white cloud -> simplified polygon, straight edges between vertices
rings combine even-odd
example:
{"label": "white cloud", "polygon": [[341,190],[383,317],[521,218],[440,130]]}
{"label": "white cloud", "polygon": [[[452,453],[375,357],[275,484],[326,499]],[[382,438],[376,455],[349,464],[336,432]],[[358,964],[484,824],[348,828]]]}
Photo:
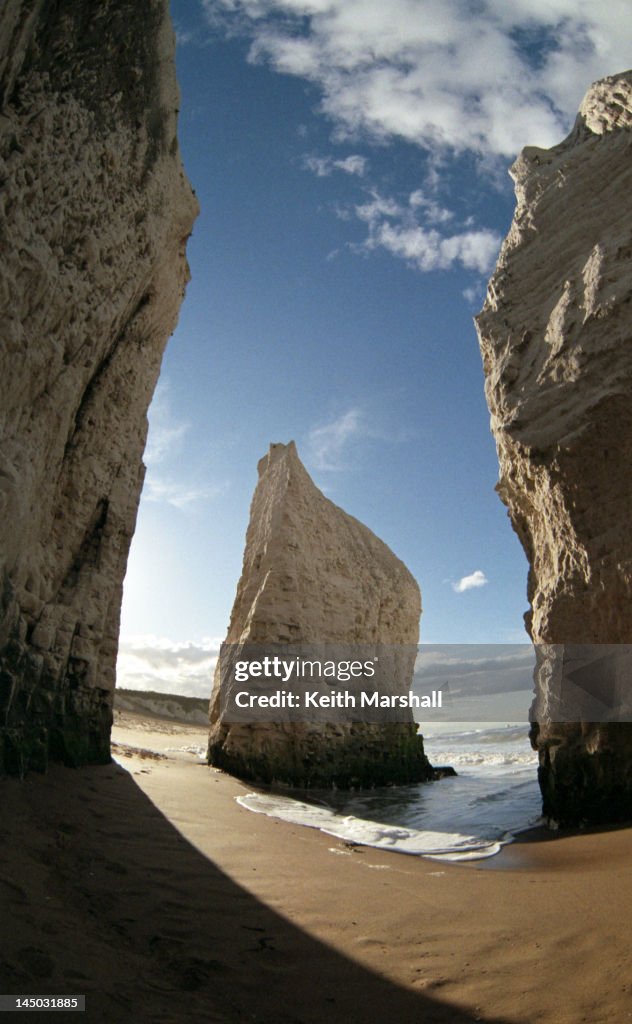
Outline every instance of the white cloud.
{"label": "white cloud", "polygon": [[343,468],[344,458],[350,444],[370,434],[363,416],[359,409],[352,408],[331,422],[314,428],[309,433],[308,441],[310,460],[318,470],[338,470]]}
{"label": "white cloud", "polygon": [[482,304],[484,296],[483,290],[475,286],[468,286],[463,290],[462,294],[467,303],[473,306]]}
{"label": "white cloud", "polygon": [[180,29],[177,24],[174,26],[175,30],[176,45],[183,47],[194,41],[195,37],[193,32]]}
{"label": "white cloud", "polygon": [[316,176],[321,177],[330,176],[333,170],[333,162],[331,157],[320,157],[313,155],[306,155],[303,159],[303,166],[308,170],[312,171]]}
{"label": "white cloud", "polygon": [[408,200],[410,208],[414,210],[421,209],[429,223],[445,223],[454,217],[453,212],[439,205],[425,194],[422,189],[417,189],[411,193]]}
{"label": "white cloud", "polygon": [[[382,248],[397,257],[405,259],[410,265],[423,272],[448,269],[459,263],[465,268],[484,274],[493,266],[501,241],[500,236],[488,229],[458,230],[451,234],[444,234],[445,226],[453,219],[453,215],[425,197],[420,189],[411,194],[406,204],[402,205],[392,198],[382,196],[373,191],[371,200],[355,207],[356,216],[368,226],[368,235],[364,241],[353,246],[354,250],[367,252]],[[442,231],[437,225],[443,225]]]}
{"label": "white cloud", "polygon": [[[340,205],[334,210],[341,219],[358,218],[369,226],[366,239],[348,248],[363,254],[382,249],[421,272],[462,268],[485,276],[491,270],[501,243],[498,233],[467,220],[457,224],[454,212],[436,199],[445,182],[448,187],[455,154],[474,153],[478,170],[488,188],[505,187],[507,158],[514,158],[524,145],[554,146],[569,131],[582,96],[593,80],[628,68],[632,43],[632,22],[628,0],[610,0],[606,5],[590,0],[318,0],[200,0],[210,25],[229,34],[241,34],[251,39],[249,59],[311,82],[320,93],[320,110],[332,123],[336,142],[359,140],[382,144],[402,139],[424,149],[425,175],[422,187],[397,200],[373,191],[369,199],[345,210]],[[365,159],[355,154],[342,160],[314,155],[305,157],[305,167],[323,178],[341,170],[366,182],[369,168]]]}
{"label": "white cloud", "polygon": [[181,511],[189,509],[200,502],[214,499],[224,493],[228,487],[227,482],[213,483],[185,480],[179,466],[174,470],[173,463],[181,460],[186,438],[191,426],[189,422],[182,419],[174,412],[172,394],[168,384],[164,381],[159,381],[148,413],[149,425],[148,437],[143,459],[147,468],[142,496],[144,501],[167,504]]}
{"label": "white cloud", "polygon": [[201,0],[211,23],[252,36],[251,61],[264,61],[277,71],[308,79],[320,89],[322,110],[334,123],[340,138],[362,134],[382,140],[397,137],[427,148],[514,156],[524,144],[548,146],[558,142],[569,128],[581,97],[590,81],[628,68],[632,39],[632,20],[628,0],[609,0],[607,5],[588,0],[486,0],[468,5],[459,0]]}
{"label": "white cloud", "polygon": [[190,427],[189,423],[176,417],[173,411],[171,392],[167,383],[160,381],[156,388],[148,414],[149,426],[147,443],[144,454],[144,461],[148,469],[157,466],[181,449],[181,444]]}
{"label": "white cloud", "polygon": [[342,159],[334,161],[334,166],[348,174],[362,177],[366,173],[367,165],[367,159],[361,155],[354,154]]}
{"label": "white cloud", "polygon": [[500,238],[493,232],[487,229],[443,237],[435,230],[427,230],[421,226],[407,227],[381,222],[373,228],[370,236],[364,244],[367,249],[382,247],[394,255],[405,259],[422,271],[429,271],[439,269],[448,269],[459,261],[465,268],[484,273],[493,266],[500,244]]}
{"label": "white cloud", "polygon": [[340,170],[347,174],[362,177],[365,175],[368,162],[364,156],[354,154],[345,158],[337,160],[329,156],[325,157],[321,157],[314,155],[306,155],[303,159],[304,167],[320,177],[330,176],[336,170]]}
{"label": "white cloud", "polygon": [[371,225],[381,218],[392,217],[403,217],[403,208],[392,198],[386,198],[373,191],[371,201],[359,205],[354,209],[359,219]]}
{"label": "white cloud", "polygon": [[398,426],[385,426],[377,420],[375,413],[368,413],[360,407],[352,407],[332,420],[314,427],[309,431],[306,448],[307,462],[316,470],[337,471],[347,468],[352,456],[358,456],[361,446],[369,442],[382,442],[390,445],[404,443],[410,440],[411,436],[409,429]]}
{"label": "white cloud", "polygon": [[452,584],[453,590],[457,593],[461,593],[487,585],[489,581],[482,570],[475,570],[474,572],[463,577],[455,583]]}
{"label": "white cloud", "polygon": [[188,509],[202,501],[208,501],[218,497],[225,493],[229,486],[227,482],[214,485],[189,485],[171,478],[165,478],[153,472],[147,474],[143,492],[144,500],[154,503],[162,503],[167,504],[181,511]]}
{"label": "white cloud", "polygon": [[117,685],[122,688],[178,694],[187,696],[210,697],[216,663],[219,653],[221,641],[215,638],[204,639],[199,643],[175,641],[150,635],[122,637],[120,641],[117,668]]}

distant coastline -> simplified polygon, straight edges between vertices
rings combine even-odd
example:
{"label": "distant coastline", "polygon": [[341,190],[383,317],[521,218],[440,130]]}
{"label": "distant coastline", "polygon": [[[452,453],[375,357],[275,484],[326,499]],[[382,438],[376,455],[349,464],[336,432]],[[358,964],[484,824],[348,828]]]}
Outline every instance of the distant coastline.
{"label": "distant coastline", "polygon": [[208,726],[208,699],[154,691],[136,690],[125,688],[116,688],[114,696],[114,711],[145,715],[154,718],[158,718],[195,725]]}

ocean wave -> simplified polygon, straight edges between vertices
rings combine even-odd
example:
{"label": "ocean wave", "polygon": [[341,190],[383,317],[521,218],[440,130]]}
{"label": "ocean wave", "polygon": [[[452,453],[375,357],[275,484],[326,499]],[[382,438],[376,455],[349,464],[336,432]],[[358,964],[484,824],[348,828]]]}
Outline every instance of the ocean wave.
{"label": "ocean wave", "polygon": [[478,744],[491,744],[503,746],[510,743],[517,743],[528,748],[528,726],[524,724],[509,726],[480,727],[452,732],[444,731],[424,732],[424,739],[429,745],[433,744],[448,745],[465,743],[470,744],[474,741]]}
{"label": "ocean wave", "polygon": [[314,828],[345,841],[388,851],[426,857],[430,859],[456,862],[489,858],[497,854],[504,845],[513,839],[509,833],[498,840],[464,834],[422,830],[385,824],[360,818],[353,815],[342,816],[327,808],[273,794],[250,793],[236,798],[238,804],[248,810],[291,823]]}
{"label": "ocean wave", "polygon": [[433,751],[428,744],[427,752],[431,761],[435,762],[464,767],[471,766],[478,767],[487,766],[493,768],[509,766],[516,766],[528,768],[537,766],[537,754],[531,751],[494,751],[473,749],[465,750],[446,750],[437,748]]}
{"label": "ocean wave", "polygon": [[196,755],[198,759],[205,762],[207,753],[207,748],[195,744],[190,745],[185,745],[174,747],[167,747],[165,752],[188,753]]}

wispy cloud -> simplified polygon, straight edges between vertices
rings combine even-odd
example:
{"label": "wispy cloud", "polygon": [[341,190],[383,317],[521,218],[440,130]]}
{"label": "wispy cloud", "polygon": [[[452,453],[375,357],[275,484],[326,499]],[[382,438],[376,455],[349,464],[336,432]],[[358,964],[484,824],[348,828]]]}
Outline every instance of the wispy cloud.
{"label": "wispy cloud", "polygon": [[185,46],[195,41],[195,35],[193,32],[181,29],[176,23],[175,28],[175,32],[176,44],[181,47]]}
{"label": "wispy cloud", "polygon": [[482,305],[484,294],[484,290],[475,286],[469,286],[463,290],[462,294],[467,303],[473,306]]}
{"label": "wispy cloud", "polygon": [[321,109],[333,122],[340,138],[363,135],[380,141],[398,137],[429,149],[514,156],[525,143],[547,146],[558,142],[571,123],[576,108],[590,80],[628,68],[632,37],[629,0],[611,0],[607,5],[588,0],[486,0],[471,5],[458,0],[301,0],[201,0],[211,24],[251,35],[250,60],[267,62],[274,70],[308,79],[321,90]]}
{"label": "wispy cloud", "polygon": [[433,198],[429,196],[421,189],[417,189],[410,194],[408,202],[411,210],[423,210],[425,217],[429,223],[441,224],[452,220],[454,216],[453,212],[439,205]]}
{"label": "wispy cloud", "polygon": [[306,154],[303,159],[303,164],[306,169],[311,171],[319,177],[327,177],[337,170],[353,176],[363,177],[366,173],[368,164],[367,158],[357,154],[353,154],[341,159],[336,159],[330,156],[323,157],[312,154]]}
{"label": "wispy cloud", "polygon": [[147,474],[143,495],[146,501],[157,503],[165,503],[181,511],[185,511],[200,502],[214,499],[227,492],[228,486],[226,482],[214,485],[188,485],[174,479],[164,478],[155,473]]}
{"label": "wispy cloud", "polygon": [[180,694],[187,696],[210,697],[213,683],[213,678],[221,641],[215,638],[204,639],[199,643],[176,641],[151,635],[122,637],[120,641],[117,668],[117,685],[124,688],[140,690],[153,690],[158,692]]}
{"label": "wispy cloud", "polygon": [[327,423],[313,428],[310,432],[308,438],[308,450],[310,460],[318,470],[338,470],[344,467],[345,461],[350,445],[363,437],[367,437],[370,433],[362,412],[356,408],[352,408],[335,419]]}
{"label": "wispy cloud", "polygon": [[452,583],[453,590],[457,593],[463,593],[469,590],[483,587],[490,582],[483,571],[479,569],[470,574],[463,577],[456,582]]}
{"label": "wispy cloud", "polygon": [[164,381],[160,381],[157,385],[148,415],[149,423],[148,437],[144,455],[145,464],[150,469],[159,465],[172,455],[179,452],[183,440],[191,425],[186,421],[178,419],[173,411],[171,395],[169,387]]}
{"label": "wispy cloud", "polygon": [[365,240],[352,246],[355,251],[368,252],[381,248],[423,272],[448,269],[459,263],[466,269],[483,274],[488,272],[494,264],[501,242],[500,236],[491,230],[466,227],[447,233],[445,226],[452,222],[455,215],[419,190],[415,190],[404,204],[373,191],[370,200],[355,207],[355,215],[368,226],[368,234]]}
{"label": "wispy cloud", "polygon": [[403,443],[410,440],[412,435],[408,428],[397,425],[384,425],[374,411],[369,412],[357,404],[324,423],[317,424],[309,431],[306,441],[306,458],[311,467],[318,470],[339,471],[348,468],[353,460],[357,459],[366,448],[367,443],[381,442],[390,445]]}
{"label": "wispy cloud", "polygon": [[228,486],[226,481],[212,483],[187,480],[180,470],[173,469],[173,463],[181,459],[187,435],[191,426],[189,422],[178,417],[174,410],[171,392],[168,384],[162,380],[157,386],[149,412],[149,429],[144,461],[147,469],[143,491],[143,499],[150,502],[167,504],[181,511],[189,509],[200,502],[211,500],[226,492]]}

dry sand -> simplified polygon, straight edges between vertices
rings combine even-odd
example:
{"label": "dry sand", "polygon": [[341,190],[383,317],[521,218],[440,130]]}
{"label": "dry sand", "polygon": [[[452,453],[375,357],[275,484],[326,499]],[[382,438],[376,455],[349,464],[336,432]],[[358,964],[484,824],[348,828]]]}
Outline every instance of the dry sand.
{"label": "dry sand", "polygon": [[[204,730],[119,712],[114,732],[118,764],[75,771],[53,766],[46,776],[0,782],[3,815],[0,853],[1,949],[0,990],[7,993],[86,993],[86,1022],[264,1022],[269,1023],[376,1022],[464,1024],[473,1021],[519,1024],[624,1024],[632,1019],[632,959],[628,931],[632,913],[632,830],[542,838],[516,843],[491,860],[467,865],[451,865],[348,845],[316,831],[283,823],[242,809],[233,798],[249,788],[199,763],[193,749],[206,745]],[[69,1014],[57,1013],[53,1020],[71,1019]]]}

